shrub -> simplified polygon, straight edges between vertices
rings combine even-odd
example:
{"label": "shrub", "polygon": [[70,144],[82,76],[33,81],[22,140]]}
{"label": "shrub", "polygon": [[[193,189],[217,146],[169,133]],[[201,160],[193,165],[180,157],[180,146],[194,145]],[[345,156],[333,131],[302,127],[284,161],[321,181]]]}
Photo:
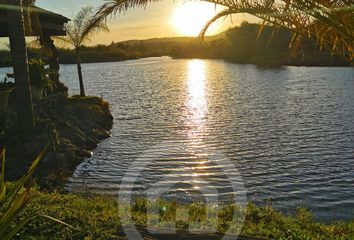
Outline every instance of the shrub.
{"label": "shrub", "polygon": [[33,59],[30,59],[28,64],[29,66],[29,72],[31,83],[31,85],[35,86],[42,87],[45,89],[51,90],[53,88],[53,84],[49,76],[49,70],[45,68],[45,63],[41,59],[35,58],[31,58]]}

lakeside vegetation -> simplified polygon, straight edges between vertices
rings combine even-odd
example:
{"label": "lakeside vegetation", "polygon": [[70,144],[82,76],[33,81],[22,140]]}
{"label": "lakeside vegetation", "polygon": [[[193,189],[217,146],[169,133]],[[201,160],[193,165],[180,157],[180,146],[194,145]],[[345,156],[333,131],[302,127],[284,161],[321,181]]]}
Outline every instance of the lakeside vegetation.
{"label": "lakeside vegetation", "polygon": [[[39,98],[33,105],[30,84],[35,83],[28,62],[25,40],[24,16],[22,11],[22,1],[17,2],[13,1],[12,6],[15,10],[8,11],[8,21],[12,54],[2,50],[0,62],[9,63],[10,55],[16,60],[14,64],[16,100],[17,109],[10,107],[8,112],[12,113],[8,126],[3,124],[2,128],[9,131],[2,133],[3,145],[8,144],[11,152],[18,154],[20,148],[23,155],[36,150],[42,141],[46,144],[54,139],[52,162],[47,159],[48,169],[57,168],[58,164],[73,168],[85,157],[90,155],[81,149],[95,148],[99,139],[108,135],[107,130],[111,129],[112,121],[107,102],[96,98],[67,98],[67,91],[62,91],[60,96],[48,98],[46,102]],[[167,55],[178,58],[216,58],[225,59],[239,63],[249,63],[277,65],[285,64],[296,65],[351,65],[339,57],[333,57],[331,53],[343,48],[340,44],[345,44],[346,37],[338,39],[338,33],[343,34],[342,24],[338,24],[338,32],[330,32],[330,40],[336,40],[331,51],[320,51],[322,44],[311,40],[294,38],[289,30],[281,29],[274,31],[274,27],[246,23],[201,43],[198,38],[171,38],[140,41],[128,41],[107,46],[85,47],[78,45],[81,52],[81,61],[77,50],[59,49],[59,58],[61,63],[87,62],[112,61]],[[7,210],[0,213],[2,228],[0,234],[1,238],[10,239],[21,229],[15,238],[20,239],[120,239],[124,234],[120,226],[125,223],[124,214],[119,213],[118,208],[128,209],[124,203],[118,203],[114,198],[106,196],[82,196],[61,193],[56,191],[46,192],[27,186],[35,167],[31,167],[28,173],[16,184],[4,182],[4,159],[1,168],[0,208]],[[276,239],[354,239],[354,222],[342,222],[326,224],[315,221],[311,213],[301,208],[292,216],[287,216],[269,207],[257,207],[249,203],[242,234],[247,236]],[[174,220],[177,206],[186,209],[190,214],[192,220],[201,221],[205,215],[205,206],[197,204],[179,205],[174,202],[161,202],[168,211],[150,217]],[[138,200],[133,207],[134,222],[140,226],[146,237],[150,234],[146,230],[147,208],[145,200]],[[218,230],[221,235],[229,228],[238,229],[230,222],[232,214],[236,207],[229,205],[223,208],[218,215]],[[127,1],[115,1],[119,12],[135,5],[147,4],[146,1],[133,1],[126,7]],[[60,219],[55,222],[39,218],[34,218],[26,224],[28,219],[34,212],[43,216],[52,216]],[[29,57],[47,58],[40,49],[29,49]],[[13,161],[14,170],[25,166],[24,162]],[[177,222],[179,229],[187,229],[187,222]],[[24,6],[32,6],[35,0],[23,1]],[[35,77],[42,86],[44,78]],[[289,50],[290,45],[296,45],[294,52]],[[315,24],[303,29],[309,32]],[[44,34],[40,30],[37,34],[42,39]],[[103,12],[106,18],[112,11]],[[353,48],[349,48],[351,56],[353,60]],[[41,72],[44,68],[44,64],[40,63]],[[85,95],[82,87],[81,96]],[[73,118],[73,112],[78,114]],[[352,36],[348,29],[349,38]]]}
{"label": "lakeside vegetation", "polygon": [[[175,58],[223,59],[239,63],[255,64],[264,65],[294,65],[317,66],[350,66],[350,62],[346,59],[333,54],[329,51],[320,47],[314,40],[306,39],[297,42],[297,51],[292,51],[288,48],[292,40],[292,33],[288,30],[284,28],[278,28],[271,26],[264,26],[260,35],[258,35],[261,25],[244,22],[239,27],[235,27],[228,30],[215,36],[206,38],[202,43],[200,38],[187,37],[161,38],[142,40],[133,40],[109,44],[111,45],[99,45],[91,47],[83,46],[80,47],[80,54],[81,62],[88,63],[118,61],[151,57],[170,56]],[[76,50],[67,48],[59,48],[59,62],[63,64],[72,64],[77,63],[77,54]],[[29,48],[28,53],[30,58],[47,58],[42,50],[35,48]],[[9,52],[2,51],[0,61],[4,66],[7,61],[7,66],[11,58]]]}
{"label": "lakeside vegetation", "polygon": [[[82,47],[82,61],[90,63],[95,62],[117,61],[150,57],[170,56],[176,58],[224,59],[238,63],[276,65],[302,65],[311,66],[315,65],[324,66],[349,66],[350,64],[347,60],[331,53],[330,51],[321,48],[315,41],[308,39],[298,41],[298,51],[294,52],[288,48],[292,40],[292,33],[288,30],[284,28],[278,28],[271,26],[264,26],[260,36],[257,35],[262,25],[245,22],[238,27],[234,27],[213,37],[207,37],[203,43],[200,38],[187,37],[171,38],[162,38],[143,40],[134,40],[117,43],[113,43],[110,45],[100,45],[93,47]],[[75,59],[74,51],[69,49],[59,49],[59,61],[62,63],[74,63]]]}
{"label": "lakeside vegetation", "polygon": [[[47,239],[46,236],[51,236],[51,239],[120,239],[124,234],[121,227],[125,214],[120,214],[118,209],[124,205],[119,204],[116,198],[108,196],[80,196],[72,194],[63,194],[55,191],[50,193],[40,191],[35,188],[31,188],[31,194],[33,199],[26,210],[27,212],[38,211],[42,214],[53,216],[73,226],[75,228],[69,228],[65,226],[41,219],[35,219],[25,226],[18,236],[18,239]],[[300,207],[294,215],[285,215],[268,206],[258,207],[250,203],[247,208],[246,219],[240,235],[249,236],[251,240],[257,237],[265,239],[353,239],[354,235],[354,222],[338,222],[330,224],[321,223],[316,221],[311,213]],[[201,220],[205,215],[205,206],[201,204],[180,205],[173,202],[167,202],[161,201],[162,205],[168,209],[163,216],[163,220],[171,220],[175,219],[175,211],[176,207],[188,209],[192,220]],[[146,201],[138,200],[133,205],[133,219],[139,230],[142,230],[144,235],[150,239],[156,239],[153,235],[144,230],[144,226],[146,226]],[[222,208],[218,215],[218,230],[221,235],[230,227],[231,229],[235,228],[229,223],[235,207],[231,205]],[[182,229],[188,228],[187,222],[177,222],[177,228]]]}

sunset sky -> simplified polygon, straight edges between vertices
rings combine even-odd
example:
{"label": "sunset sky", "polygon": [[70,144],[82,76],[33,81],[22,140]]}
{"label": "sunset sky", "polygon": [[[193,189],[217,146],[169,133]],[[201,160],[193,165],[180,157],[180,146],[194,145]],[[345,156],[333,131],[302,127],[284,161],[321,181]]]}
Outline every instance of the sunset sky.
{"label": "sunset sky", "polygon": [[[146,9],[142,8],[132,9],[123,14],[113,17],[109,20],[108,24],[110,31],[109,33],[100,33],[94,38],[90,45],[103,44],[109,44],[113,41],[115,42],[133,39],[145,39],[157,37],[189,36],[196,35],[203,24],[220,9],[209,3],[196,1],[187,2],[182,0],[180,1],[167,0],[147,5]],[[35,5],[63,15],[72,19],[75,14],[84,6],[89,5],[97,7],[105,2],[102,0],[46,0],[37,0]],[[241,14],[232,17],[232,23],[230,17],[217,22],[211,29],[208,35],[213,35],[229,28],[230,26],[237,25],[244,20],[251,20],[246,15]],[[0,41],[5,45],[6,40]]]}

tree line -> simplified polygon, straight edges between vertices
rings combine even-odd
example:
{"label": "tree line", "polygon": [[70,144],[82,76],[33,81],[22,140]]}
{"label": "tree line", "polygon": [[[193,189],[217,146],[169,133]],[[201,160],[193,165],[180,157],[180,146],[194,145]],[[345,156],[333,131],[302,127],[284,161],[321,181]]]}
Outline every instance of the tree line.
{"label": "tree line", "polygon": [[[90,47],[85,46],[81,47],[81,61],[86,63],[118,61],[148,57],[170,56],[176,58],[224,59],[239,63],[244,63],[280,65],[304,65],[311,66],[315,65],[324,66],[345,66],[350,65],[347,59],[333,54],[328,50],[322,49],[316,41],[309,39],[304,39],[296,41],[296,51],[291,50],[289,46],[292,40],[292,34],[288,29],[282,28],[278,28],[268,25],[262,27],[262,31],[259,35],[260,24],[252,24],[244,21],[240,26],[232,28],[214,37],[208,37],[202,42],[200,38],[187,37],[173,38],[159,38],[144,40],[135,40],[96,46]],[[63,64],[72,64],[76,62],[76,55],[75,50],[67,48],[62,48],[58,50],[59,52],[59,62]],[[28,52],[29,58],[46,58],[41,49],[33,48],[29,48]],[[0,58],[0,65],[10,61],[11,57],[9,52],[5,51],[1,51]]]}

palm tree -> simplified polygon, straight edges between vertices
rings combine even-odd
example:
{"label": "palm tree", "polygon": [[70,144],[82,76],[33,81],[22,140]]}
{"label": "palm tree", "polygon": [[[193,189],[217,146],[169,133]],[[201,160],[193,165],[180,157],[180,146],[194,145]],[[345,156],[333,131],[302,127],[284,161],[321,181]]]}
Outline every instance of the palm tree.
{"label": "palm tree", "polygon": [[78,14],[74,17],[73,21],[69,22],[65,27],[66,33],[67,31],[67,36],[63,38],[61,37],[56,38],[63,43],[68,44],[75,48],[76,56],[76,60],[79,80],[80,88],[80,95],[85,96],[81,66],[80,50],[83,44],[89,41],[93,34],[97,33],[99,31],[109,31],[104,21],[101,19],[94,18],[94,12],[92,6],[87,6],[82,8]]}
{"label": "palm tree", "polygon": [[[326,47],[340,55],[347,57],[350,61],[354,62],[354,7],[353,0],[235,0],[231,1],[227,0],[201,0],[223,6],[225,10],[219,13],[207,23],[205,27],[201,32],[202,37],[210,25],[218,19],[232,14],[247,13],[257,17],[263,19],[264,23],[269,22],[275,25],[288,28],[294,33],[292,44],[300,37],[309,37],[315,39],[321,47]],[[144,7],[149,3],[161,0],[104,0],[106,1],[97,11],[96,18],[103,19],[110,15],[119,13],[135,7]]]}
{"label": "palm tree", "polygon": [[23,9],[22,8],[22,0],[4,0],[0,2],[6,2],[8,5],[7,9],[8,27],[12,59],[15,78],[17,111],[17,121],[18,130],[22,133],[29,133],[33,131],[35,126],[34,122],[32,100],[30,88],[30,83],[28,65],[26,44],[25,41]]}

